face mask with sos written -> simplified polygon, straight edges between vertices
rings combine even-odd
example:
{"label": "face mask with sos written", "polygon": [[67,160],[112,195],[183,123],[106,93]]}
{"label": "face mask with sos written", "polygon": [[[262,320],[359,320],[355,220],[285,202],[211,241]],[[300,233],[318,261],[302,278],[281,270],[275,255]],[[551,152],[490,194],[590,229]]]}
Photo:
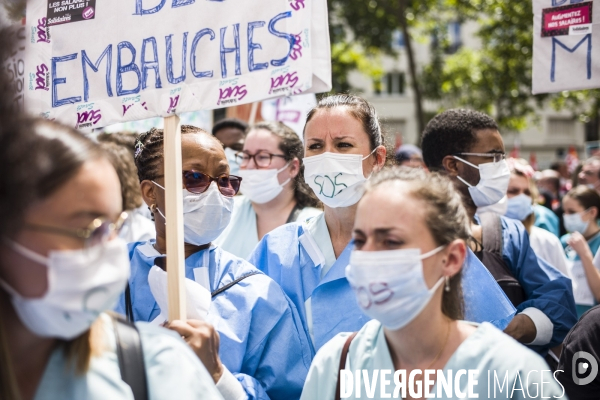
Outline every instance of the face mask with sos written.
{"label": "face mask with sos written", "polygon": [[283,191],[283,187],[292,179],[290,177],[284,182],[280,184],[278,178],[278,174],[288,168],[289,163],[280,169],[244,169],[240,170],[238,175],[242,178],[241,191],[252,203],[263,204],[269,202],[278,196]]}
{"label": "face mask with sos written", "polygon": [[0,281],[0,285],[10,294],[12,304],[22,323],[37,336],[70,340],[87,331],[101,313],[114,308],[119,297],[125,288],[130,272],[130,267],[127,244],[120,237],[90,248],[78,250],[50,251],[47,258],[15,242],[7,241],[8,245],[16,252],[29,259],[47,267],[48,290],[41,298],[25,298],[5,282]]}
{"label": "face mask with sos written", "polygon": [[471,167],[475,168],[479,170],[480,180],[476,186],[471,185],[461,177],[457,176],[458,179],[467,186],[472,199],[474,203],[477,207],[485,207],[496,203],[502,199],[506,194],[510,180],[510,171],[506,160],[502,160],[498,162],[483,163],[478,166],[471,163],[457,156],[452,156],[456,159]]}
{"label": "face mask with sos written", "polygon": [[350,263],[346,269],[346,276],[356,295],[359,306],[367,316],[376,319],[389,329],[394,330],[403,328],[418,316],[431,299],[438,288],[445,281],[443,276],[429,290],[424,278],[422,260],[432,256],[442,250],[446,246],[441,246],[429,252],[422,255],[419,249],[405,249],[386,251],[353,251],[350,258]]}
{"label": "face mask with sos written", "polygon": [[513,197],[507,200],[507,209],[505,214],[507,217],[521,221],[525,220],[526,218],[534,212],[532,201],[532,198],[523,193]]}
{"label": "face mask with sos written", "polygon": [[[211,182],[207,190],[200,194],[191,193],[187,189],[183,189],[184,238],[184,242],[194,245],[199,246],[210,243],[220,235],[230,222],[234,202],[233,197],[226,197],[221,194],[216,185],[216,182]],[[166,217],[157,207],[157,210],[164,219],[166,224]],[[164,187],[153,181],[154,184],[164,190]]]}
{"label": "face mask with sos written", "polygon": [[304,157],[303,162],[305,166],[304,175],[306,182],[320,200],[330,208],[347,207],[352,206],[358,202],[364,193],[364,184],[367,179],[363,174],[362,161],[371,156],[377,150],[375,149],[368,155],[364,157],[359,154],[342,154],[327,152],[316,156]]}

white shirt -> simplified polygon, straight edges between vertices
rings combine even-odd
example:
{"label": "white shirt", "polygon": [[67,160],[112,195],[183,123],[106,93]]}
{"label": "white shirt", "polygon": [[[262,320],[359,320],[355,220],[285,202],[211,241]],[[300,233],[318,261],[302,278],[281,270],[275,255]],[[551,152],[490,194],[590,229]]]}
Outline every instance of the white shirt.
{"label": "white shirt", "polygon": [[[321,214],[307,221],[305,226],[307,231],[312,237],[322,255],[321,259],[324,259],[324,263],[321,266],[321,280],[335,263],[336,259],[330,235],[325,220],[325,216],[322,212]],[[311,298],[308,298],[305,302],[305,306],[308,329],[311,338],[314,343]]]}
{"label": "white shirt", "polygon": [[[230,223],[218,238],[212,242],[224,250],[241,258],[247,259],[258,243],[257,217],[250,200],[241,194],[240,196],[234,197],[234,206]],[[298,214],[297,222],[304,221],[313,216],[321,214],[323,211],[310,207],[306,207]]]}
{"label": "white shirt", "polygon": [[546,230],[534,226],[531,228],[530,239],[530,244],[537,256],[547,262],[566,276],[568,276],[567,267],[567,263],[563,247],[558,237]]}
{"label": "white shirt", "polygon": [[128,243],[147,241],[156,238],[156,231],[154,222],[147,218],[144,214],[145,208],[140,207],[140,208],[129,212],[129,216],[126,221],[119,234],[119,237],[123,239]]}

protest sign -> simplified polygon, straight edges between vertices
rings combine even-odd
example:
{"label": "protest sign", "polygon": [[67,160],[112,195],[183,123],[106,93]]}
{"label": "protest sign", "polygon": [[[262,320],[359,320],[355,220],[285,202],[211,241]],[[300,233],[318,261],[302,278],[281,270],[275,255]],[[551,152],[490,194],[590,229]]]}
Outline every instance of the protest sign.
{"label": "protest sign", "polygon": [[295,131],[302,140],[303,132],[308,112],[317,105],[316,96],[312,93],[293,96],[263,101],[261,109],[261,114],[263,119],[269,121],[281,121]]}
{"label": "protest sign", "polygon": [[600,5],[597,1],[565,0],[533,0],[534,17],[533,62],[533,93],[549,93],[569,90],[588,89],[600,87],[600,65],[597,61],[600,56],[600,49],[592,43],[600,44],[600,27],[596,24],[600,23]]}
{"label": "protest sign", "polygon": [[[9,55],[8,53],[6,59],[0,60],[1,72],[7,76],[10,84],[10,91],[14,96],[12,102],[16,112],[24,112],[25,93],[30,80],[26,78],[25,53],[25,36],[26,38],[25,26],[20,24],[6,26],[7,32],[11,36],[10,40],[16,44]],[[41,71],[35,75],[36,79],[46,78],[45,71]]]}
{"label": "protest sign", "polygon": [[326,0],[224,0],[220,1],[198,0],[104,0],[100,2],[85,0],[54,1],[50,0],[30,0],[27,12],[27,75],[32,84],[24,97],[28,111],[81,128],[98,128],[110,124],[241,104],[310,91],[326,91],[330,89],[331,76]]}
{"label": "protest sign", "polygon": [[326,0],[130,0],[29,0],[27,12],[25,72],[29,90],[25,90],[25,107],[31,113],[57,120],[80,129],[100,128],[107,125],[156,117],[164,117],[164,165],[167,235],[167,265],[170,319],[186,319],[185,309],[182,194],[181,124],[177,114],[260,101],[265,99],[313,91],[327,91],[332,86]]}

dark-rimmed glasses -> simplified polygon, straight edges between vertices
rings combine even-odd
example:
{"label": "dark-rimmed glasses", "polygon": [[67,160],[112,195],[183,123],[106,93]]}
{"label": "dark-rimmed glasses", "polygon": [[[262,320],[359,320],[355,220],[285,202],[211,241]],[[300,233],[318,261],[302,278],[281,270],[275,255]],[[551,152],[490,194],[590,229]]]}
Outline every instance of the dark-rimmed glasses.
{"label": "dark-rimmed glasses", "polygon": [[128,217],[128,213],[122,212],[116,222],[113,222],[105,218],[97,218],[93,220],[87,228],[79,229],[75,229],[35,224],[25,224],[24,227],[26,229],[66,236],[83,240],[86,248],[94,247],[96,245],[104,243],[110,239],[114,235],[118,234],[122,228]]}
{"label": "dark-rimmed glasses", "polygon": [[183,171],[183,183],[186,189],[191,193],[200,194],[205,192],[213,181],[216,182],[218,189],[223,196],[232,197],[236,195],[239,191],[242,178],[234,175],[228,175],[224,174],[217,177],[213,177],[207,174],[195,171]]}
{"label": "dark-rimmed glasses", "polygon": [[260,151],[252,155],[247,152],[240,152],[236,153],[235,158],[237,163],[242,167],[246,167],[251,159],[253,159],[255,164],[258,168],[268,168],[271,164],[273,157],[280,157],[285,159],[287,157],[285,155],[277,154],[273,154],[266,151]]}
{"label": "dark-rimmed glasses", "polygon": [[499,162],[506,159],[506,154],[504,153],[457,153],[454,155],[473,156],[482,157],[493,158],[493,162]]}

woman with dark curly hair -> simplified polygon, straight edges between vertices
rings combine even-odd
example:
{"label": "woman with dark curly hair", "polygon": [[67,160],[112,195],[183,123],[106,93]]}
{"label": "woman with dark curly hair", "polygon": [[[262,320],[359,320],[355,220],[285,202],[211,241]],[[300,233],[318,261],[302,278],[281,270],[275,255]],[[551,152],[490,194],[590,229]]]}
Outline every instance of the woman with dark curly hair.
{"label": "woman with dark curly hair", "polygon": [[247,257],[265,234],[286,223],[304,221],[321,213],[318,207],[320,203],[304,180],[302,159],[304,154],[303,143],[294,131],[281,122],[261,122],[252,127],[246,138],[243,150],[236,154],[236,160],[240,167],[239,175],[243,178],[241,189],[243,196],[236,196],[230,225],[216,241],[222,248],[240,257]]}

